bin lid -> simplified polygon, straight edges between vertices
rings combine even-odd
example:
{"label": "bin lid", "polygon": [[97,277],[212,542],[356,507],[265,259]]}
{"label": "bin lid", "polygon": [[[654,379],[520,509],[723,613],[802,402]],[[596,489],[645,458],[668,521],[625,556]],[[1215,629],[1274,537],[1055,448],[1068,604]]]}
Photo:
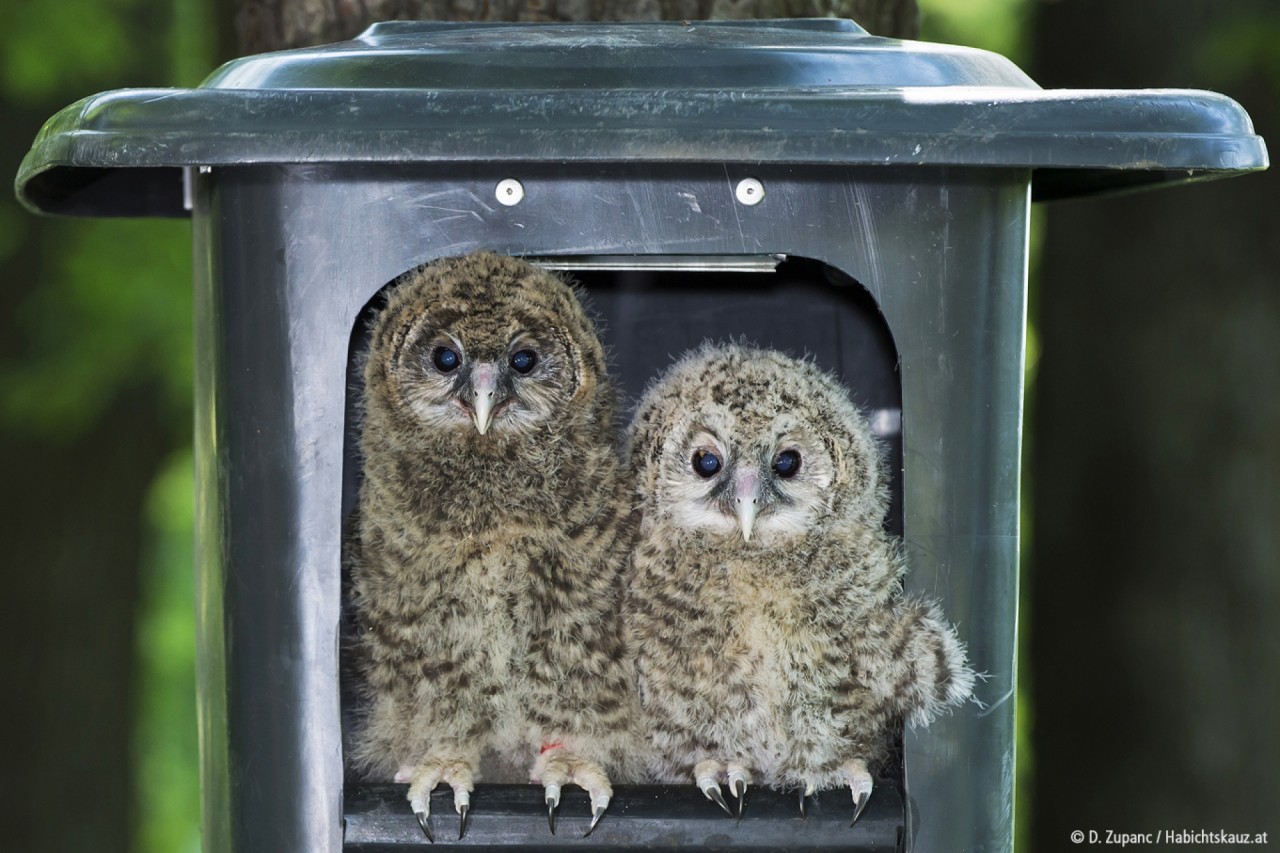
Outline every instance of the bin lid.
{"label": "bin lid", "polygon": [[1031,169],[1033,197],[1040,200],[1202,179],[1266,168],[1266,149],[1241,106],[1223,95],[1191,90],[1043,90],[1006,58],[977,49],[873,37],[848,20],[804,19],[760,21],[554,24],[402,22],[376,24],[351,42],[247,57],[225,64],[196,89],[124,89],[87,97],[56,114],[40,131],[16,178],[17,196],[36,212],[88,215],[183,215],[183,167],[318,163],[529,162],[762,162],[786,164],[964,166]]}

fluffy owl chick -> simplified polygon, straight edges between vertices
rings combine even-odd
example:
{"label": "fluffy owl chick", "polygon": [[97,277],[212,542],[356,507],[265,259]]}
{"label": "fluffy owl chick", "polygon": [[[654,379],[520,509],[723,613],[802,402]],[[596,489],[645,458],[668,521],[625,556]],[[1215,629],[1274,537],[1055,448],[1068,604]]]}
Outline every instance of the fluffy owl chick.
{"label": "fluffy owl chick", "polygon": [[880,526],[888,503],[873,435],[838,381],[815,366],[766,349],[710,345],[687,355],[650,386],[635,413],[629,440],[642,516],[626,615],[637,651],[643,726],[653,748],[652,773],[662,782],[694,781],[707,797],[730,812],[719,786],[726,781],[741,810],[748,783],[800,790],[800,802],[818,790],[842,785],[851,789],[856,822],[873,789],[869,767],[883,758],[892,722],[900,718],[926,724],[937,712],[970,696],[974,680],[962,644],[931,601],[902,597],[900,580],[905,568],[900,547]]}
{"label": "fluffy owl chick", "polygon": [[409,800],[429,838],[429,794],[441,782],[451,786],[464,833],[470,796],[481,766],[527,767],[531,779],[545,783],[552,831],[561,785],[578,784],[590,792],[595,826],[611,798],[609,769],[623,768],[633,746],[634,674],[625,652],[620,610],[630,540],[632,485],[618,450],[615,398],[596,331],[571,287],[551,274],[515,258],[481,253],[436,262],[401,277],[375,322],[365,369],[361,445],[365,470],[348,558],[356,633],[353,652],[363,703],[351,753],[354,767],[370,777],[410,782]]}

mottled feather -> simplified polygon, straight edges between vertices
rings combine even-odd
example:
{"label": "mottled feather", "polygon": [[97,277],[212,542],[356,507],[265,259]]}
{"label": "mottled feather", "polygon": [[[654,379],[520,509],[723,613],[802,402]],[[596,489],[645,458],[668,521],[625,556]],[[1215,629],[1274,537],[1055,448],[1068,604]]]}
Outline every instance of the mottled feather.
{"label": "mottled feather", "polygon": [[[619,613],[632,525],[632,482],[619,454],[615,395],[598,335],[575,290],[554,275],[521,260],[487,252],[433,262],[398,279],[374,324],[363,376],[361,447],[364,468],[354,532],[347,548],[356,636],[351,648],[362,705],[349,757],[356,771],[372,779],[398,778],[428,789],[441,780],[469,790],[483,770],[493,781],[518,781],[542,774],[541,751],[558,746],[602,772],[629,775],[634,711],[633,670],[625,648]],[[491,418],[482,435],[474,405],[483,381],[496,390]],[[517,351],[534,351],[537,364],[525,375],[513,368]]]}
{"label": "mottled feather", "polygon": [[[844,785],[870,791],[868,768],[884,758],[893,728],[902,718],[921,724],[970,695],[974,681],[962,645],[933,602],[902,596],[903,548],[882,527],[888,500],[881,455],[867,423],[840,382],[814,364],[771,351],[736,345],[706,346],[683,357],[650,386],[634,415],[629,444],[642,517],[626,614],[637,651],[643,727],[651,744],[650,771],[661,782],[689,781],[708,773],[722,782],[737,769],[758,784],[812,790]],[[703,477],[693,467],[708,452],[720,464],[713,476]],[[742,504],[755,497],[750,513]]]}

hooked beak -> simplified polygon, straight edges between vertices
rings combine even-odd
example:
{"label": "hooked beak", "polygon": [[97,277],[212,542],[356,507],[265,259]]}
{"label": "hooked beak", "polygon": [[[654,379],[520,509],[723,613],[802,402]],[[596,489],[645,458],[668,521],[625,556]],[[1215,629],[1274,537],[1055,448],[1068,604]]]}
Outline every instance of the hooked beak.
{"label": "hooked beak", "polygon": [[496,379],[496,365],[480,363],[475,365],[471,376],[473,397],[473,403],[472,407],[474,424],[479,434],[484,435],[490,424],[497,384]]}
{"label": "hooked beak", "polygon": [[754,473],[749,472],[743,474],[737,479],[734,498],[735,510],[744,541],[749,543],[759,507],[760,493],[760,484],[758,476]]}

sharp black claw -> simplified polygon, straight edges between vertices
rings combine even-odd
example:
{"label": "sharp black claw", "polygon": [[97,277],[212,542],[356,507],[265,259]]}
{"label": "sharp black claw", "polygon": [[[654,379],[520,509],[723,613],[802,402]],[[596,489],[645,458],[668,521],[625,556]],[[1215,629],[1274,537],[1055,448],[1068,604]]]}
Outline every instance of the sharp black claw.
{"label": "sharp black claw", "polygon": [[458,839],[461,840],[464,838],[467,827],[467,820],[469,809],[468,805],[464,804],[459,808],[460,818],[460,825]]}
{"label": "sharp black claw", "polygon": [[854,826],[863,812],[869,800],[869,794],[864,792],[858,799],[855,808],[854,814],[850,824],[851,829]]}
{"label": "sharp black claw", "polygon": [[602,806],[596,808],[594,811],[594,815],[590,825],[583,837],[585,838],[590,836],[600,821],[608,807]]}
{"label": "sharp black claw", "polygon": [[704,795],[718,804],[729,816],[733,817],[733,812],[729,807],[723,796],[720,792],[718,786],[713,786],[703,790]]}
{"label": "sharp black claw", "polygon": [[799,809],[802,818],[806,817],[805,808],[805,800],[806,798],[804,789],[801,787],[799,795]]}
{"label": "sharp black claw", "polygon": [[737,802],[737,821],[742,819],[745,798],[745,794],[747,787],[746,781],[740,778],[735,780],[734,785],[734,791]]}
{"label": "sharp black claw", "polygon": [[548,824],[551,834],[555,836],[555,816],[556,802],[552,797],[547,797],[546,802],[548,809],[547,815],[548,819]]}
{"label": "sharp black claw", "polygon": [[422,830],[430,842],[434,844],[434,838],[430,828],[428,816],[423,812],[415,812],[415,814]]}

